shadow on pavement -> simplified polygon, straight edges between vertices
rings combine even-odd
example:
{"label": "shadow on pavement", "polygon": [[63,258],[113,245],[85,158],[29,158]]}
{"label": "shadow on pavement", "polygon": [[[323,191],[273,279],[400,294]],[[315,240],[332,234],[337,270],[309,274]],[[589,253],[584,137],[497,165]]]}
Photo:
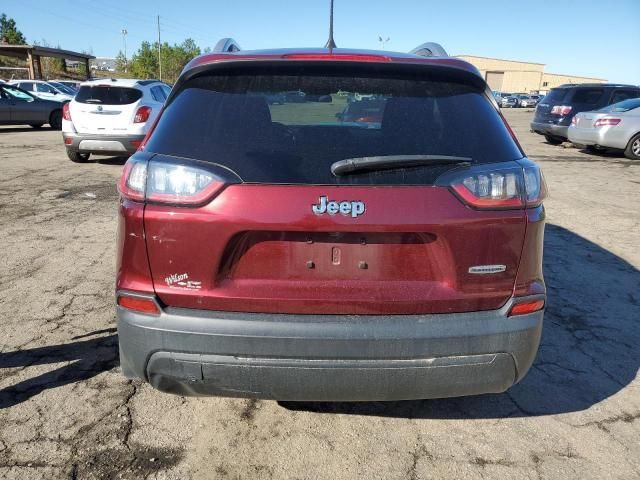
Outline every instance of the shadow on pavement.
{"label": "shadow on pavement", "polygon": [[534,365],[522,382],[505,393],[461,398],[415,401],[346,403],[304,402],[280,402],[287,409],[313,412],[415,418],[452,419],[550,415],[585,410],[617,393],[636,379],[640,361],[640,272],[626,261],[593,243],[563,228],[547,224],[545,243],[545,274],[549,297],[540,349]]}
{"label": "shadow on pavement", "polygon": [[[11,407],[29,399],[45,390],[89,379],[103,372],[111,369],[119,365],[116,328],[109,328],[73,338],[78,339],[97,334],[110,333],[110,335],[64,344],[39,347],[0,354],[0,369],[11,368],[28,367],[66,362],[72,362],[56,369],[21,381],[11,386],[0,390],[0,409]],[[0,378],[4,377],[0,370]]]}

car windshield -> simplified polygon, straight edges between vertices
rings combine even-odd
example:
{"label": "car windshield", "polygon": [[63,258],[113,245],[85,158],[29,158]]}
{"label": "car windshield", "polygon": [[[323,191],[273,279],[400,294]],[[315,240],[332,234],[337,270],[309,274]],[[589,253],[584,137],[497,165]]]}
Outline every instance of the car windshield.
{"label": "car windshield", "polygon": [[598,110],[598,112],[609,113],[621,113],[640,108],[640,98],[635,98],[622,101],[608,106]]}
{"label": "car windshield", "polygon": [[71,89],[65,85],[58,82],[48,82],[52,85],[59,91],[63,93],[71,95],[75,95],[75,92]]}
{"label": "car windshield", "polygon": [[509,161],[523,157],[495,109],[486,99],[482,87],[447,79],[440,80],[400,75],[386,77],[349,75],[319,70],[314,76],[307,67],[301,74],[209,74],[187,81],[168,104],[147,146],[147,151],[215,163],[236,172],[245,182],[313,184],[424,184],[432,182],[437,175],[453,167],[441,163],[364,172],[338,177],[332,174],[331,165],[340,160],[367,157],[411,156],[468,157],[475,163]]}
{"label": "car windshield", "polygon": [[19,100],[24,101],[30,102],[34,100],[34,97],[28,93],[15,87],[11,87],[7,85],[3,85],[2,88],[5,93],[9,96]]}

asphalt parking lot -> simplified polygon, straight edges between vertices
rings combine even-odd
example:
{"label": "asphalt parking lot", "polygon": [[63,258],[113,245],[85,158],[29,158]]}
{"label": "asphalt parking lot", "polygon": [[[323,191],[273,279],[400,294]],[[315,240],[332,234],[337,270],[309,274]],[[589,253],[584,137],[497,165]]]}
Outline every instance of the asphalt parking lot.
{"label": "asphalt parking lot", "polygon": [[110,158],[80,165],[67,160],[58,131],[0,127],[0,479],[63,479],[120,478],[181,479],[190,478],[403,479],[454,478],[573,479],[638,478],[640,474],[640,213],[640,164],[609,154],[592,155],[576,149],[546,145],[542,137],[527,132],[532,110],[504,111],[529,156],[542,164],[550,190],[545,247],[545,270],[549,299],[542,342],[536,363],[524,381],[504,394],[429,401],[351,404],[337,403],[281,404],[271,401],[213,398],[184,398],[162,394],[139,382],[126,380],[119,372],[113,296],[117,205],[116,182],[123,160]]}

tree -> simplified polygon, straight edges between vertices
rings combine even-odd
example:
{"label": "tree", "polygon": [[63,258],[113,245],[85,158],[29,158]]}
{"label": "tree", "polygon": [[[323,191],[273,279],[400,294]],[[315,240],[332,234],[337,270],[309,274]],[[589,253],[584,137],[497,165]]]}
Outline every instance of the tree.
{"label": "tree", "polygon": [[3,13],[0,17],[0,43],[4,42],[5,43],[19,45],[26,44],[26,40],[23,34],[16,28],[16,22],[12,18],[8,18],[6,14]]}
{"label": "tree", "polygon": [[[171,83],[175,82],[185,65],[193,58],[201,53],[200,49],[192,39],[187,39],[180,44],[171,45],[166,42],[161,44],[162,73],[163,80]],[[159,78],[158,55],[158,43],[143,42],[138,50],[131,58],[129,65],[129,72],[134,77],[147,79],[154,78]]]}
{"label": "tree", "polygon": [[127,72],[127,64],[128,64],[127,60],[122,51],[119,51],[118,55],[116,56],[115,63],[115,70],[118,72]]}

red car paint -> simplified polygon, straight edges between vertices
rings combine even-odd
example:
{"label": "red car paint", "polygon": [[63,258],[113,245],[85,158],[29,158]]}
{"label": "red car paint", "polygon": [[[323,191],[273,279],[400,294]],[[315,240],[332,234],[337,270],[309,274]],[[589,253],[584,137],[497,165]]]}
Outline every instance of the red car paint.
{"label": "red car paint", "polygon": [[[169,306],[226,311],[320,314],[407,314],[465,312],[498,309],[511,297],[545,292],[541,269],[543,223],[541,206],[503,210],[476,210],[467,205],[447,186],[355,186],[240,184],[225,185],[210,202],[194,207],[176,206],[137,202],[123,197],[120,207],[117,290],[155,294],[162,304]],[[429,65],[478,73],[474,67],[459,59],[428,58],[376,52],[309,50],[208,54],[190,62],[168,101],[177,95],[190,72],[223,62],[304,61],[374,62]],[[309,207],[324,195],[331,199],[363,201],[367,207],[365,216],[315,216]],[[468,273],[472,266],[505,265],[505,271],[489,275]]]}

